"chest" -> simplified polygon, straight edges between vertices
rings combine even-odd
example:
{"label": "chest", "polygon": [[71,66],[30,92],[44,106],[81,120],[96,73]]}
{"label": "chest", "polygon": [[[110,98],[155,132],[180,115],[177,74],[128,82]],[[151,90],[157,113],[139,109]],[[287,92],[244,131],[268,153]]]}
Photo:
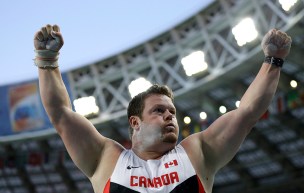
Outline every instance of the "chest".
{"label": "chest", "polygon": [[112,192],[120,191],[120,193],[122,189],[127,189],[130,191],[145,193],[162,192],[176,192],[177,189],[183,189],[183,193],[187,188],[192,188],[193,180],[194,180],[196,185],[198,183],[198,179],[192,166],[188,158],[183,155],[174,154],[172,155],[168,155],[159,160],[150,160],[144,161],[135,156],[131,154],[119,159],[110,180],[111,184]]}

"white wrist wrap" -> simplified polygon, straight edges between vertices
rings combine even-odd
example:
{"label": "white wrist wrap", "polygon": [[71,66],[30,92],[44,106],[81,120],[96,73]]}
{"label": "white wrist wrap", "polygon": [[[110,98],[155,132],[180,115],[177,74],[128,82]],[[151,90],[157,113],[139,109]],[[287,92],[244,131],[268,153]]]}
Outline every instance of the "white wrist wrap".
{"label": "white wrist wrap", "polygon": [[57,68],[58,66],[58,60],[59,52],[48,50],[35,50],[36,54],[36,58],[34,60],[35,65],[40,68]]}

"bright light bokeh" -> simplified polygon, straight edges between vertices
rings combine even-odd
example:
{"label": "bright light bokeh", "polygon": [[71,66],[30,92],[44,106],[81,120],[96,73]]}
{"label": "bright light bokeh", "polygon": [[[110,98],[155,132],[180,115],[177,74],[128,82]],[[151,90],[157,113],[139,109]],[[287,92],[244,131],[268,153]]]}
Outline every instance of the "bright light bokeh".
{"label": "bright light bokeh", "polygon": [[153,85],[149,82],[149,81],[142,77],[140,78],[139,78],[135,80],[134,80],[130,83],[128,87],[129,91],[130,94],[132,98],[138,94],[145,91],[151,86]]}
{"label": "bright light bokeh", "polygon": [[187,116],[185,117],[184,118],[184,123],[186,124],[190,124],[191,122],[191,118]]}
{"label": "bright light bokeh", "polygon": [[99,110],[99,108],[96,104],[96,101],[94,96],[90,96],[88,97],[84,97],[74,100],[73,102],[76,112],[84,116],[85,116],[93,114],[98,114]]}
{"label": "bright light bokeh", "polygon": [[222,113],[223,114],[227,112],[227,108],[224,106],[220,106],[219,110],[221,114]]}
{"label": "bright light bokeh", "polygon": [[236,101],[235,104],[236,107],[238,108],[240,105],[240,101]]}
{"label": "bright light bokeh", "polygon": [[293,80],[290,81],[290,85],[292,88],[296,88],[298,84],[297,81]]}
{"label": "bright light bokeh", "polygon": [[199,115],[202,120],[208,119],[207,118],[207,113],[205,112],[201,112]]}
{"label": "bright light bokeh", "polygon": [[281,5],[283,10],[288,11],[292,8],[290,7],[292,7],[296,4],[298,0],[279,0],[279,2]]}
{"label": "bright light bokeh", "polygon": [[187,76],[192,76],[192,75],[205,70],[208,68],[207,62],[206,64],[204,57],[204,52],[200,51],[196,51],[181,59],[181,63],[182,63],[184,69]]}
{"label": "bright light bokeh", "polygon": [[234,27],[233,26],[232,32],[235,37],[236,40],[238,45],[241,46],[245,45],[245,44],[250,42],[257,38],[258,34],[253,19],[249,18],[245,18]]}

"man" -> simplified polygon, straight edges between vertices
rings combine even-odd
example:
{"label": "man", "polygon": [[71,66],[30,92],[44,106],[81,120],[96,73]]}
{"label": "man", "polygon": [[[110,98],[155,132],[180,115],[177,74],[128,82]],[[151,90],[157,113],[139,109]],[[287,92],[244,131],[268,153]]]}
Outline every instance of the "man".
{"label": "man", "polygon": [[39,76],[40,90],[42,101],[50,120],[63,140],[69,154],[76,165],[90,180],[96,193],[123,192],[160,192],[164,193],[171,192],[202,192],[211,193],[216,172],[230,161],[236,153],[244,139],[261,116],[267,109],[277,88],[280,72],[284,59],[288,55],[291,44],[291,39],[287,34],[275,29],[271,30],[265,35],[261,44],[266,57],[258,74],[242,98],[239,108],[227,113],[220,117],[204,131],[191,135],[177,144],[179,130],[176,118],[176,112],[171,91],[165,86],[154,85],[147,91],[133,98],[128,107],[128,117],[130,125],[130,135],[132,142],[132,150],[125,150],[123,146],[112,140],[101,135],[87,119],[72,111],[68,95],[62,80],[58,66],[58,59],[59,51],[64,42],[58,26],[45,25],[35,34],[34,43],[36,50],[35,64],[39,67]]}

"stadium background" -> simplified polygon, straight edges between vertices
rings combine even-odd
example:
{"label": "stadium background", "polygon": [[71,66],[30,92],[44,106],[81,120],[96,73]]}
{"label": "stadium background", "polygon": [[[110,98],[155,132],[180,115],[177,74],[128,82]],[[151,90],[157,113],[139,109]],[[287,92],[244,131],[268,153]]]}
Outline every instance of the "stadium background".
{"label": "stadium background", "polygon": [[[254,77],[263,60],[260,44],[262,36],[271,28],[281,29],[291,35],[293,40],[291,52],[284,64],[278,90],[272,104],[248,137],[233,160],[217,174],[213,192],[236,192],[299,193],[304,192],[304,118],[304,65],[303,47],[304,37],[304,1],[298,0],[289,11],[285,11],[278,0],[223,0],[215,1],[199,12],[173,28],[145,42],[111,57],[62,73],[72,100],[93,95],[100,112],[86,116],[103,135],[117,140],[126,147],[130,147],[127,130],[126,108],[130,97],[128,86],[133,80],[143,77],[153,83],[168,84],[173,90],[176,97],[175,104],[179,112],[181,139],[192,133],[206,129],[220,114],[219,107],[224,105],[228,111],[237,108],[235,104],[240,98]],[[0,192],[7,193],[57,192],[80,193],[92,192],[91,184],[71,161],[63,145],[47,118],[40,101],[37,80],[30,80],[19,83],[0,86]],[[254,40],[240,47],[231,29],[247,16],[253,19],[258,35]],[[208,65],[208,70],[187,77],[180,60],[194,51],[203,51],[205,60]],[[207,113],[207,118],[203,120],[198,115],[203,111]],[[186,116],[192,119],[188,125],[182,121]],[[297,86],[290,87],[291,81],[297,82]]]}

